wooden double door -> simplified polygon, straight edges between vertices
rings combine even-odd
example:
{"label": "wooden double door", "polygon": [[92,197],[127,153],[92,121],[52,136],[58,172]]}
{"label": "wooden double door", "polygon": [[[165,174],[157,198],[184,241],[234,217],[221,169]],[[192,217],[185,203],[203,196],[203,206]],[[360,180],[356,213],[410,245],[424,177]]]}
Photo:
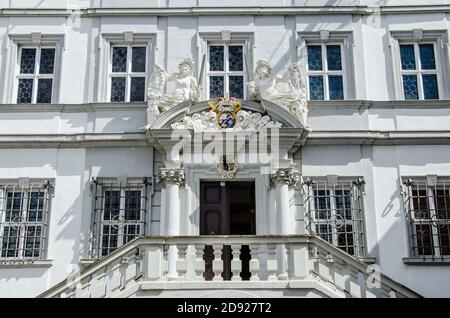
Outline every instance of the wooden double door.
{"label": "wooden double door", "polygon": [[[255,202],[255,186],[254,182],[201,182],[200,187],[200,235],[256,235],[255,219],[256,215]],[[240,252],[240,258],[242,262],[242,269],[241,276],[244,281],[250,278],[249,268],[250,252],[248,246],[243,245]],[[226,280],[231,279],[231,264],[232,256],[230,246],[224,246],[222,253],[222,258],[224,265],[224,270],[221,276]],[[212,262],[214,258],[212,246],[206,246],[204,255],[205,263],[205,278],[209,280],[214,276],[212,268]]]}

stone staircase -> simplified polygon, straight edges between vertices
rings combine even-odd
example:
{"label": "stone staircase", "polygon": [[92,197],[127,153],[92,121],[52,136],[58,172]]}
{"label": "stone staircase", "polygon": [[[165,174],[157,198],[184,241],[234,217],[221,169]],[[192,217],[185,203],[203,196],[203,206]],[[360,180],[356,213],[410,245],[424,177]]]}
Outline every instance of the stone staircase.
{"label": "stone staircase", "polygon": [[[42,298],[123,297],[249,297],[334,297],[338,298],[353,297],[359,298],[388,297],[414,298],[420,295],[379,272],[377,265],[367,265],[316,236],[304,235],[293,236],[231,236],[139,237],[95,262],[38,296]],[[240,260],[242,248],[246,250],[248,258]],[[228,271],[229,280],[224,280],[221,274]],[[228,258],[222,256],[222,250],[227,250]]]}

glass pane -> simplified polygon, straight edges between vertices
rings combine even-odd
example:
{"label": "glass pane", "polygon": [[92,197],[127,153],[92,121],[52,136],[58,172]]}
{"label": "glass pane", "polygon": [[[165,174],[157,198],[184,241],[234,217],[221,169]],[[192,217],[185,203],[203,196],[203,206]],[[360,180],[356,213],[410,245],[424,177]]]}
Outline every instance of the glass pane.
{"label": "glass pane", "polygon": [[18,89],[17,102],[18,103],[31,103],[32,101],[33,80],[34,79],[19,79]]}
{"label": "glass pane", "polygon": [[126,79],[121,77],[116,78],[115,76],[111,81],[111,102],[124,102],[125,100],[125,93]]}
{"label": "glass pane", "polygon": [[41,238],[41,226],[27,226],[25,230],[25,243],[24,256],[27,257],[39,257]]}
{"label": "glass pane", "polygon": [[224,46],[210,46],[209,49],[209,61],[210,71],[224,71]]}
{"label": "glass pane", "polygon": [[352,219],[351,195],[351,190],[340,190],[336,189],[335,191],[336,209],[336,213],[344,218],[348,220]]}
{"label": "glass pane", "polygon": [[438,189],[434,190],[435,201],[436,209],[436,215],[438,219],[444,220],[449,219],[450,221],[450,191],[447,187],[446,189]]}
{"label": "glass pane", "polygon": [[143,77],[133,77],[135,78],[131,78],[131,86],[130,97],[130,101],[134,102],[135,101],[144,101],[145,97],[145,78]]}
{"label": "glass pane", "polygon": [[412,196],[413,208],[414,216],[413,217],[418,220],[425,219],[430,219],[429,202],[429,198],[427,194],[427,190],[425,189],[413,189],[412,192]]}
{"label": "glass pane", "polygon": [[54,70],[55,50],[56,49],[41,49],[40,66],[40,71],[39,69],[40,74],[53,74]]}
{"label": "glass pane", "polygon": [[21,222],[20,218],[22,213],[23,207],[23,193],[21,192],[8,192],[7,197],[5,219],[6,222]]}
{"label": "glass pane", "polygon": [[211,76],[210,79],[210,97],[211,99],[224,96],[224,77],[222,76]]}
{"label": "glass pane", "polygon": [[124,228],[124,232],[123,243],[125,244],[141,234],[140,231],[140,226],[138,225],[126,225]]}
{"label": "glass pane", "polygon": [[422,224],[418,224],[417,223],[416,228],[416,229],[417,251],[418,255],[434,255],[434,250],[432,234],[431,227],[430,225]]}
{"label": "glass pane", "polygon": [[125,196],[125,219],[128,220],[140,220],[141,218],[141,191],[126,191]]}
{"label": "glass pane", "polygon": [[434,50],[434,45],[432,44],[422,44],[420,46],[419,44],[420,51],[421,68],[425,70],[436,69],[436,64]]}
{"label": "glass pane", "polygon": [[105,203],[104,209],[103,220],[115,220],[118,218],[120,211],[120,191],[105,191],[104,205]]}
{"label": "glass pane", "polygon": [[324,100],[323,81],[323,77],[321,76],[309,76],[309,82],[310,96],[310,100]]}
{"label": "glass pane", "polygon": [[440,250],[442,255],[450,255],[450,224],[446,224],[448,225],[440,225],[438,229],[440,246]]}
{"label": "glass pane", "polygon": [[320,46],[313,46],[309,45],[307,49],[308,53],[308,70],[312,71],[321,70],[323,69],[322,62],[322,47]]}
{"label": "glass pane", "polygon": [[404,70],[415,70],[416,68],[414,45],[400,45],[401,62],[403,71]]}
{"label": "glass pane", "polygon": [[146,48],[144,47],[133,47],[132,50],[132,72],[145,72],[146,70]]}
{"label": "glass pane", "polygon": [[417,100],[418,98],[418,93],[417,76],[415,75],[403,75],[403,80],[404,96],[406,100]]}
{"label": "glass pane", "polygon": [[42,221],[44,206],[44,192],[31,192],[29,195],[28,211],[27,216],[27,221],[34,222],[38,222]]}
{"label": "glass pane", "polygon": [[32,48],[34,49],[22,49],[21,57],[20,72],[22,74],[34,74],[36,57],[36,49]]}
{"label": "glass pane", "polygon": [[427,99],[439,99],[438,83],[437,79],[437,75],[433,74],[429,74],[425,75],[422,75],[424,94],[424,98]]}
{"label": "glass pane", "polygon": [[229,46],[229,70],[232,71],[243,71],[243,47],[241,46]]}
{"label": "glass pane", "polygon": [[343,80],[342,76],[330,76],[328,77],[329,83],[329,88],[330,100],[342,100],[344,99],[343,86]]}
{"label": "glass pane", "polygon": [[127,47],[114,47],[113,49],[112,68],[112,72],[116,73],[117,72],[126,72],[127,70]]}
{"label": "glass pane", "polygon": [[331,225],[325,224],[316,224],[315,228],[315,232],[318,236],[327,241],[330,243],[332,243],[332,229]]}
{"label": "glass pane", "polygon": [[39,79],[38,83],[37,102],[38,103],[51,103],[52,95],[52,86],[53,80],[51,79]]}
{"label": "glass pane", "polygon": [[328,70],[342,70],[342,66],[341,49],[339,45],[329,45],[326,47],[327,51],[327,56]]}
{"label": "glass pane", "polygon": [[243,76],[230,76],[229,79],[229,85],[230,97],[234,97],[239,99],[243,99],[244,97],[244,80]]}
{"label": "glass pane", "polygon": [[330,217],[330,208],[331,210],[330,201],[330,194],[329,190],[315,190],[314,192],[314,196],[315,218],[318,219],[329,219]]}
{"label": "glass pane", "polygon": [[20,232],[18,228],[19,227],[15,227],[5,226],[4,229],[2,237],[2,247],[1,245],[2,250],[1,257],[16,257],[18,256],[18,252],[19,246],[18,247]]}

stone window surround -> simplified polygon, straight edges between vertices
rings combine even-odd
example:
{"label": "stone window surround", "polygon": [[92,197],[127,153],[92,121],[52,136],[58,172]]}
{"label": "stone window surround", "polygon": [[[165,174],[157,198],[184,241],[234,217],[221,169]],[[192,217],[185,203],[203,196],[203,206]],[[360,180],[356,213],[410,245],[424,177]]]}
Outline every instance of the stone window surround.
{"label": "stone window surround", "polygon": [[316,32],[307,32],[297,31],[297,53],[298,59],[305,68],[305,72],[306,74],[307,58],[307,45],[322,44],[328,45],[329,44],[340,44],[342,50],[341,54],[344,92],[344,100],[356,99],[356,86],[354,74],[354,51],[353,53],[354,41],[352,31],[336,31],[323,30]]}
{"label": "stone window surround", "polygon": [[103,102],[110,103],[110,87],[111,83],[110,78],[110,67],[112,50],[112,46],[125,45],[147,45],[147,68],[146,72],[147,80],[150,76],[155,62],[156,38],[156,33],[135,33],[131,31],[126,31],[122,33],[102,33],[99,48],[99,67],[97,79],[98,86],[97,95],[92,97],[98,102]]}
{"label": "stone window surround", "polygon": [[[208,82],[207,76],[208,47],[210,43],[219,44],[243,44],[244,66],[244,96],[248,96],[246,85],[246,82],[251,81],[253,77],[254,66],[253,57],[253,50],[255,41],[253,32],[223,30],[219,32],[199,32],[197,35],[197,50],[198,54],[197,59],[197,74],[202,87],[206,87],[206,83]],[[205,100],[209,94],[209,87],[203,89],[200,98],[201,100]]]}
{"label": "stone window surround", "polygon": [[438,76],[439,100],[449,99],[450,93],[449,87],[450,83],[450,72],[448,63],[449,59],[449,44],[448,35],[446,30],[431,30],[415,29],[411,31],[391,31],[389,34],[389,41],[393,71],[392,69],[394,84],[394,100],[405,100],[403,92],[403,86],[401,70],[400,49],[400,44],[405,43],[405,44],[422,43],[435,43],[435,51],[436,67]]}
{"label": "stone window surround", "polygon": [[54,75],[53,80],[52,103],[58,103],[61,80],[61,76],[63,53],[65,49],[64,44],[64,34],[46,34],[38,32],[34,32],[29,34],[9,34],[9,45],[7,49],[7,59],[5,74],[5,83],[3,87],[3,97],[2,102],[6,104],[17,104],[17,88],[18,84],[17,75],[19,71],[20,51],[20,47],[46,46],[47,47],[51,46],[55,48]]}

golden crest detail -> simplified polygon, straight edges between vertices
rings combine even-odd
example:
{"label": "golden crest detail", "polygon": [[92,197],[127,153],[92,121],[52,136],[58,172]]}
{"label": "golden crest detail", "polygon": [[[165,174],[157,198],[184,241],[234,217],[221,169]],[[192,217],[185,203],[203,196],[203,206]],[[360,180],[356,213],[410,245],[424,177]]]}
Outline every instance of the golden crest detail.
{"label": "golden crest detail", "polygon": [[209,102],[208,104],[212,111],[216,113],[216,124],[221,128],[234,128],[236,125],[238,119],[237,114],[241,109],[241,103],[234,97],[230,98],[228,97],[221,97],[216,104]]}

